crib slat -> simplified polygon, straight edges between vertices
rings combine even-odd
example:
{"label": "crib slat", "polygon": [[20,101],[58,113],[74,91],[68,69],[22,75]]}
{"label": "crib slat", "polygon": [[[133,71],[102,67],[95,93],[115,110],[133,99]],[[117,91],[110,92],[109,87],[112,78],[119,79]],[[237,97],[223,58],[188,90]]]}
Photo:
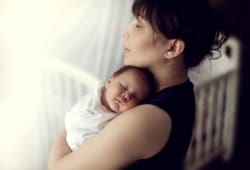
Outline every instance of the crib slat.
{"label": "crib slat", "polygon": [[[50,72],[46,70],[42,70],[41,73],[41,89],[43,93],[42,98],[42,109],[41,113],[45,115],[46,119],[46,122],[43,122],[47,124],[48,128],[51,131],[45,131],[43,132],[47,134],[43,136],[45,136],[49,133],[54,137],[56,133],[56,129],[54,123],[56,120],[55,116],[56,116],[53,104],[55,101],[54,93],[55,93],[54,77]],[[52,142],[51,140],[47,140],[48,144],[48,147],[51,142]],[[43,135],[42,133],[41,135]]]}
{"label": "crib slat", "polygon": [[84,88],[80,83],[76,83],[75,89],[76,101],[80,100],[83,96],[84,92],[83,89]]}
{"label": "crib slat", "polygon": [[46,92],[43,96],[44,97],[44,101],[46,104],[46,106],[45,106],[47,110],[47,112],[46,112],[48,117],[49,123],[48,121],[49,126],[53,127],[53,118],[54,116],[50,114],[54,112],[54,110],[51,110],[51,106],[53,98],[54,94],[53,96],[54,91],[53,76],[48,72],[46,72],[45,76]]}
{"label": "crib slat", "polygon": [[212,139],[213,141],[212,130],[213,123],[214,109],[214,103],[215,97],[214,99],[215,93],[215,88],[216,82],[215,82],[209,87],[208,94],[208,106],[207,115],[202,115],[207,117],[204,120],[206,124],[206,129],[205,134],[206,138],[205,143],[205,155],[207,155],[211,153]]}
{"label": "crib slat", "polygon": [[192,165],[193,159],[194,161],[193,155],[194,151],[194,147],[192,145],[194,138],[193,140],[193,136],[192,138],[189,147],[186,155],[185,164],[186,166],[185,167]]}
{"label": "crib slat", "polygon": [[44,114],[48,113],[49,111],[49,107],[46,99],[48,98],[49,100],[51,97],[51,92],[50,88],[53,87],[49,84],[51,84],[49,77],[48,78],[49,74],[45,71],[44,71],[42,72],[41,73],[41,80],[40,85],[42,92],[42,103],[43,111],[45,112]]}
{"label": "crib slat", "polygon": [[64,85],[64,89],[65,95],[63,96],[69,99],[71,99],[72,89],[71,84],[69,83],[71,83],[69,78],[64,76],[63,78],[63,82],[62,82]]}
{"label": "crib slat", "polygon": [[53,81],[54,91],[53,91],[55,99],[53,102],[52,100],[53,104],[54,106],[55,104],[55,110],[54,114],[56,114],[56,118],[59,113],[60,113],[62,104],[61,97],[63,97],[62,92],[61,82],[59,74],[53,74]]}
{"label": "crib slat", "polygon": [[[236,106],[237,100],[236,102],[237,86],[237,72],[236,72],[229,77],[228,78],[228,82],[226,90],[227,92],[227,101],[226,99],[227,105],[229,107],[226,107],[224,121],[225,122],[223,130],[223,139],[224,147],[225,151],[223,157],[224,160],[229,160],[232,154],[233,150],[234,138],[235,132]],[[231,97],[234,96],[236,97]]]}
{"label": "crib slat", "polygon": [[225,80],[224,78],[220,80],[219,83],[217,95],[217,104],[215,112],[215,130],[214,145],[215,149],[219,150],[220,148],[221,150],[220,143],[221,139],[222,127],[223,108],[223,104],[224,104],[223,100],[223,96],[225,92],[225,88],[226,80],[225,82],[226,78]]}
{"label": "crib slat", "polygon": [[198,105],[196,117],[196,131],[195,138],[196,142],[195,155],[195,159],[199,160],[201,156],[202,150],[203,147],[201,146],[203,145],[202,140],[202,130],[203,132],[202,123],[202,115],[204,107],[205,95],[205,89],[200,89],[198,99],[199,97],[198,104]]}
{"label": "crib slat", "polygon": [[73,96],[75,89],[74,89],[75,87],[71,85],[71,81],[72,82],[70,78],[65,76],[63,78],[63,84],[65,85],[64,88],[65,93],[64,98],[65,99],[64,102],[64,112],[69,109],[72,105]]}

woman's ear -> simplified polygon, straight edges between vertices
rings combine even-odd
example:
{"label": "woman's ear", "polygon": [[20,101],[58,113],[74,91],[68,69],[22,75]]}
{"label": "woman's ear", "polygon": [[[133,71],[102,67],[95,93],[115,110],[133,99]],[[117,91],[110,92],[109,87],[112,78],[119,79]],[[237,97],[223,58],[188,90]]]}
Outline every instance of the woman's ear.
{"label": "woman's ear", "polygon": [[185,44],[183,40],[179,39],[172,39],[174,40],[170,40],[168,43],[166,52],[164,53],[164,57],[167,59],[171,59],[176,57],[182,54],[185,48]]}

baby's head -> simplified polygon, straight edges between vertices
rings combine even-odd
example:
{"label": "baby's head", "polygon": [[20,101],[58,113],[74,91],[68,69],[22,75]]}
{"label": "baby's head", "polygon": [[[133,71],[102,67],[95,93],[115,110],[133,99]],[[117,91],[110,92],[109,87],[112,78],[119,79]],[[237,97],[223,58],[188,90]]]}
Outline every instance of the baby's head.
{"label": "baby's head", "polygon": [[104,92],[102,96],[102,101],[105,106],[110,110],[114,112],[120,113],[132,108],[138,105],[149,96],[154,93],[155,89],[155,83],[154,78],[152,74],[149,70],[142,68],[140,68],[133,66],[126,65],[121,68],[114,73],[105,83],[105,87]]}

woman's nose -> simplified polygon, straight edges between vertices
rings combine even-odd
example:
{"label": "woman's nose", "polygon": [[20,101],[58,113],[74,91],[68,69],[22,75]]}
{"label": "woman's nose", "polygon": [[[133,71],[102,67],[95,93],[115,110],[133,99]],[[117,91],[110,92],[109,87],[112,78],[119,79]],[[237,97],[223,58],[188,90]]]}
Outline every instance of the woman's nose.
{"label": "woman's nose", "polygon": [[122,32],[122,36],[124,39],[128,38],[128,36],[127,27],[125,27]]}

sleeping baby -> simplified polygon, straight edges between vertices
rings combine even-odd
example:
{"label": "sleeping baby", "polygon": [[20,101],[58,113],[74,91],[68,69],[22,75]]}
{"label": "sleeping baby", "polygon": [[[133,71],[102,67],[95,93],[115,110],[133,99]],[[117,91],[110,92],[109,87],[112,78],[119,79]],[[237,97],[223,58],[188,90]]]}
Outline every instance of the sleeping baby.
{"label": "sleeping baby", "polygon": [[65,117],[66,140],[68,145],[71,149],[73,151],[77,150],[80,145],[86,140],[92,137],[96,134],[107,125],[108,122],[121,113],[126,111],[140,104],[148,97],[153,94],[155,89],[155,85],[154,78],[150,71],[146,69],[136,67],[132,66],[123,66],[118,70],[108,79],[104,83],[100,83],[94,91],[89,92],[67,113]]}

